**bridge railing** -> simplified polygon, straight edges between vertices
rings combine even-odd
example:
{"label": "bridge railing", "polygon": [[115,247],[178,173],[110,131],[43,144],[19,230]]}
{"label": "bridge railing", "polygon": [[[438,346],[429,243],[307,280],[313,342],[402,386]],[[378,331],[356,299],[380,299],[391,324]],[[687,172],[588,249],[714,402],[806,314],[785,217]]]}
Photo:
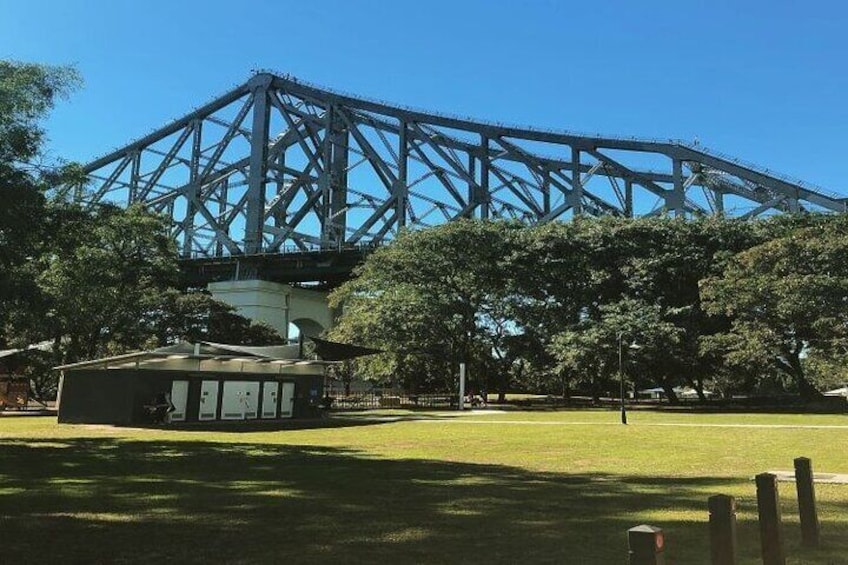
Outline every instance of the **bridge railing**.
{"label": "bridge railing", "polygon": [[821,186],[752,162],[710,148],[699,144],[690,143],[681,141],[677,143],[683,147],[720,159],[724,160],[748,169],[820,194],[833,199],[846,199],[846,196],[827,189]]}
{"label": "bridge railing", "polygon": [[[278,251],[257,253],[253,254],[235,254],[226,249],[222,249],[220,253],[215,253],[213,257],[217,259],[223,258],[244,260],[259,259],[266,257],[277,257],[281,255],[305,255],[314,253],[329,252],[354,252],[367,253],[375,250],[381,246],[378,242],[367,242],[352,244],[346,243],[340,246],[328,247],[316,243],[306,242],[302,245],[289,245],[281,246]],[[210,256],[193,250],[191,255],[182,257],[185,259],[197,259],[210,258]]]}
{"label": "bridge railing", "polygon": [[457,406],[457,398],[455,394],[447,393],[431,393],[414,395],[409,393],[369,391],[361,392],[353,392],[347,396],[338,388],[328,387],[327,392],[326,408],[341,410],[365,410],[387,408],[410,408],[446,409]]}

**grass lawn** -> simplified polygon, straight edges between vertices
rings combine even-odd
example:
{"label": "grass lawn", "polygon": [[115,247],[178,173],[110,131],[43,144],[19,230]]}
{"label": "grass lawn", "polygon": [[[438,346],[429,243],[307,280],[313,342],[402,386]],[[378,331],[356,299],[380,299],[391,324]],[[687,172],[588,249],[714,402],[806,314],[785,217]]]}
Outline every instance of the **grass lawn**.
{"label": "grass lawn", "polygon": [[[706,498],[720,492],[738,497],[741,563],[760,563],[753,475],[766,470],[791,470],[793,457],[810,456],[816,472],[848,473],[848,416],[813,415],[630,413],[630,426],[618,425],[615,411],[579,411],[468,413],[387,411],[349,414],[308,429],[282,429],[263,426],[198,430],[147,430],[61,425],[46,417],[0,417],[0,563],[85,563],[222,562],[233,563],[626,563],[626,529],[645,522],[665,529],[669,564],[709,563]],[[824,548],[817,550],[801,549],[794,484],[780,483],[788,563],[848,564],[848,485],[816,485]]]}

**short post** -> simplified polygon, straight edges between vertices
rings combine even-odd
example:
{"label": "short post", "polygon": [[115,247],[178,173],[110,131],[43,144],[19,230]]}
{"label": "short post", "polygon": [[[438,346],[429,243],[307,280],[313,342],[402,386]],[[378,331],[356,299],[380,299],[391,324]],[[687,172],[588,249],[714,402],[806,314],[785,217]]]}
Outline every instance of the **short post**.
{"label": "short post", "polygon": [[779,496],[776,476],[769,473],[763,473],[756,476],[756,484],[761,546],[763,565],[785,565],[785,557],[782,534]]}
{"label": "short post", "polygon": [[805,457],[794,458],[795,477],[802,537],[802,545],[809,547],[818,547],[820,542],[820,525],[817,514],[814,486],[813,473],[810,459]]}
{"label": "short post", "polygon": [[716,495],[708,498],[711,561],[712,565],[737,565],[737,534],[736,501],[734,497],[726,495]]}
{"label": "short post", "polygon": [[466,363],[460,363],[460,371],[459,390],[458,407],[460,411],[464,410],[464,405],[466,373]]}
{"label": "short post", "polygon": [[663,531],[660,528],[648,525],[639,525],[628,530],[629,561],[629,565],[665,565],[664,551],[665,547]]}

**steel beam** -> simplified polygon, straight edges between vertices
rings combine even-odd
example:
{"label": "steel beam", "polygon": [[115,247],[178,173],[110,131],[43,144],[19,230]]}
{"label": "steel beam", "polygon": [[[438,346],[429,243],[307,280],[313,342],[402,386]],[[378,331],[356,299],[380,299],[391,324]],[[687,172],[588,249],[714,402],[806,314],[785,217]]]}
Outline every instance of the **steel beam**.
{"label": "steel beam", "polygon": [[330,231],[329,235],[331,242],[338,246],[343,246],[345,241],[347,226],[348,187],[349,135],[348,129],[342,124],[334,122],[332,131],[326,133],[331,137],[332,153],[332,160],[330,164]]}
{"label": "steel beam", "polygon": [[685,191],[683,186],[682,169],[682,162],[678,159],[673,159],[673,173],[673,191],[666,197],[667,207],[674,212],[675,216],[681,216],[685,215]]}
{"label": "steel beam", "polygon": [[[286,247],[337,249],[353,244],[379,244],[406,228],[419,228],[464,217],[517,219],[531,224],[551,221],[568,214],[634,216],[636,208],[644,209],[633,189],[636,185],[660,201],[648,215],[742,214],[739,210],[726,210],[725,194],[745,201],[744,209],[752,216],[772,211],[801,212],[808,210],[846,211],[846,198],[680,141],[579,135],[569,132],[524,128],[422,112],[342,94],[289,78],[260,73],[245,84],[176,121],[83,167],[91,180],[91,190],[73,192],[87,204],[140,202],[152,209],[170,214],[182,256],[216,256],[278,252]],[[698,187],[704,191],[707,207],[686,196]],[[272,111],[282,117],[282,131],[270,131]],[[647,160],[659,164],[654,171],[631,163]],[[616,197],[610,200],[602,177],[606,177]]]}
{"label": "steel beam", "polygon": [[[253,114],[251,136],[251,150],[249,166],[248,189],[246,196],[246,218],[244,238],[244,253],[249,254],[261,253],[263,244],[263,228],[265,216],[266,187],[267,181],[267,159],[269,138],[270,116],[270,107],[268,90],[271,82],[270,77],[259,75],[253,79],[252,84]],[[235,127],[230,132],[237,131]]]}
{"label": "steel beam", "polygon": [[581,215],[583,212],[582,204],[583,198],[583,182],[581,178],[580,165],[580,149],[575,145],[571,145],[571,160],[572,166],[571,170],[572,180],[572,185],[571,204],[574,215]]}
{"label": "steel beam", "polygon": [[481,134],[480,143],[482,154],[480,172],[480,180],[477,198],[479,205],[479,213],[481,219],[488,219],[491,213],[490,200],[490,174],[489,147],[489,137]]}
{"label": "steel beam", "polygon": [[189,190],[191,194],[186,203],[186,215],[183,222],[183,236],[182,257],[190,257],[192,253],[194,235],[194,221],[196,213],[195,201],[200,197],[201,187],[199,183],[199,160],[201,147],[202,131],[202,120],[194,120],[191,125],[193,135],[189,177]]}

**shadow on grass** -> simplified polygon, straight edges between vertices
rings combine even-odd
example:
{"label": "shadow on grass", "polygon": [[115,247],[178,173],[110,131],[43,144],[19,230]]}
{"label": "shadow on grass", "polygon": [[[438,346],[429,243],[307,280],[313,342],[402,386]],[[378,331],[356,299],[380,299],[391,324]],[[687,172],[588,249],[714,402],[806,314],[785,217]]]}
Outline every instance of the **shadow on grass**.
{"label": "shadow on grass", "polygon": [[166,425],[158,424],[143,425],[133,424],[129,428],[162,430],[163,429],[185,431],[235,433],[248,433],[293,430],[325,429],[367,426],[408,421],[439,420],[451,420],[462,416],[462,414],[413,412],[396,414],[388,414],[370,413],[365,411],[334,414],[326,414],[322,417],[284,420],[245,420],[171,423]]}
{"label": "shadow on grass", "polygon": [[[803,402],[795,398],[782,402],[780,400],[766,399],[762,402],[740,403],[735,404],[723,401],[683,401],[677,404],[673,404],[666,401],[638,400],[640,401],[627,400],[627,411],[634,411],[697,414],[756,414],[760,415],[813,414],[840,415],[848,416],[848,403],[840,398],[827,398],[823,401]],[[605,398],[597,402],[590,401],[582,402],[547,402],[519,401],[502,405],[491,402],[488,406],[503,409],[519,409],[523,411],[532,411],[549,412],[566,410],[571,411],[620,411],[620,403],[619,399]]]}
{"label": "shadow on grass", "polygon": [[[660,520],[669,540],[670,563],[708,563],[707,526],[677,513],[705,512],[704,488],[720,492],[732,479],[562,475],[533,472],[502,466],[420,460],[376,459],[351,450],[324,447],[184,441],[130,441],[99,437],[95,439],[6,441],[0,448],[0,526],[3,562],[126,563],[184,562],[269,563],[623,563],[626,558],[625,531],[647,513],[671,511]],[[756,547],[756,526],[747,522],[739,530]]]}
{"label": "shadow on grass", "polygon": [[185,431],[235,433],[246,433],[297,430],[323,429],[366,426],[390,422],[375,418],[369,419],[345,420],[329,418],[315,418],[311,419],[275,420],[271,421],[252,420],[248,421],[227,421],[199,422],[144,426],[153,429],[163,429]]}

